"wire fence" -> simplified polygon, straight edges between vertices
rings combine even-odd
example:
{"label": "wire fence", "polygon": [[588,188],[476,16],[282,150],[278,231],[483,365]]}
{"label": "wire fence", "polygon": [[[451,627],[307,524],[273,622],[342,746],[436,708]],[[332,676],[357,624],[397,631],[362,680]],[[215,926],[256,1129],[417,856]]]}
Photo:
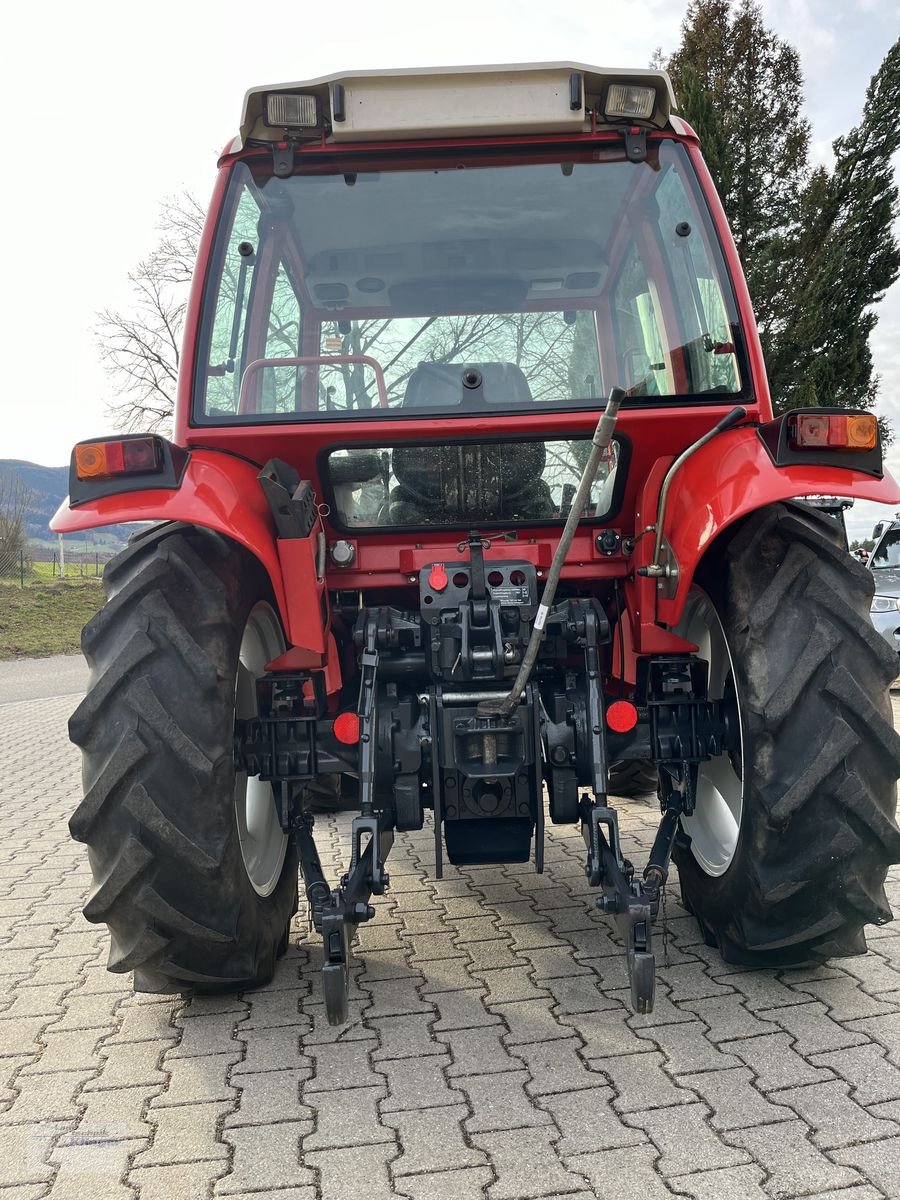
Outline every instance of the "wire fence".
{"label": "wire fence", "polygon": [[23,588],[31,584],[57,579],[78,580],[99,580],[102,576],[105,565],[114,555],[114,551],[64,549],[62,556],[58,551],[42,547],[27,547],[14,556],[7,555],[0,564],[0,577],[17,583]]}

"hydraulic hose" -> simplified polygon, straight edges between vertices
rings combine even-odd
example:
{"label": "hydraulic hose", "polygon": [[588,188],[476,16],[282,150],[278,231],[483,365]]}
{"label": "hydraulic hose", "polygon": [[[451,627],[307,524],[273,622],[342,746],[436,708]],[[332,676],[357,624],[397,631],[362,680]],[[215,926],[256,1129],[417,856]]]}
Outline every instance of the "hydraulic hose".
{"label": "hydraulic hose", "polygon": [[592,440],[592,447],[569,511],[565,526],[553,557],[541,601],[538,607],[528,645],[513,686],[508,695],[500,699],[493,698],[479,702],[477,713],[486,716],[493,715],[508,716],[516,707],[527,684],[537,658],[547,618],[553,603],[562,569],[584,509],[590,497],[590,491],[600,463],[611,443],[620,406],[627,393],[616,386],[611,391],[604,410],[597,424]]}

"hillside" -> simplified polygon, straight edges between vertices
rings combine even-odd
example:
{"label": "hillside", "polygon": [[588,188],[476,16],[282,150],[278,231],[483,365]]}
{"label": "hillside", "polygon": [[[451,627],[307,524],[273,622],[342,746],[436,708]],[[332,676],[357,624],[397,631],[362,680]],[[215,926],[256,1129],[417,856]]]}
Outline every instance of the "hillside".
{"label": "hillside", "polygon": [[[0,459],[0,477],[12,475],[20,478],[29,492],[29,502],[26,517],[26,529],[29,540],[46,542],[53,538],[48,526],[51,518],[68,493],[68,466],[49,467],[14,459]],[[112,550],[124,545],[131,530],[128,525],[114,525],[67,535],[67,540],[88,543],[92,546],[107,547]]]}

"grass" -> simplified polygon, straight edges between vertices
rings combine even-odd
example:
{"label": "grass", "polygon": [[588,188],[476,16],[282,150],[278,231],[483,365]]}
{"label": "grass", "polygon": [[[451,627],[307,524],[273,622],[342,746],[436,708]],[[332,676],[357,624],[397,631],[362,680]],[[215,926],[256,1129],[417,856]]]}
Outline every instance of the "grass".
{"label": "grass", "polygon": [[[17,580],[0,580],[0,660],[79,653],[81,629],[100,607],[104,599],[100,578],[74,576],[63,580],[51,578],[48,570],[45,579],[43,571],[38,571],[30,578],[26,575],[26,586],[22,588]],[[36,568],[49,568],[51,564],[35,564]]]}

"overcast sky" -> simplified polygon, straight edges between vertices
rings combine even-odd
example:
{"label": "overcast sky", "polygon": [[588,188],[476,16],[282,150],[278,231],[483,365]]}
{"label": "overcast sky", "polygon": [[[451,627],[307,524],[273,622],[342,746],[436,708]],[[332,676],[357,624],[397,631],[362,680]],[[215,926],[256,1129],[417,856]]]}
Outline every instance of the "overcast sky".
{"label": "overcast sky", "polygon": [[[243,93],[249,86],[300,79],[353,68],[567,60],[614,66],[646,66],[655,47],[675,48],[683,8],[669,0],[608,0],[602,5],[562,6],[542,0],[522,0],[515,6],[490,0],[459,0],[439,6],[418,0],[345,0],[339,5],[234,3],[230,0],[160,0],[140,8],[117,0],[48,0],[8,6],[0,24],[0,92],[6,132],[6,179],[0,195],[4,247],[2,281],[3,378],[0,393],[0,455],[55,466],[67,461],[72,442],[110,430],[106,407],[111,387],[100,366],[91,328],[98,310],[127,303],[127,271],[153,246],[159,202],[186,187],[205,200],[211,190],[217,155],[237,129]],[[899,0],[764,0],[767,22],[801,51],[816,157],[828,159],[831,140],[859,120],[866,84],[900,30]],[[874,345],[883,394],[882,411],[893,416],[900,440],[900,286],[895,285],[883,306]],[[854,514],[853,534],[869,530],[881,511],[870,504]],[[900,473],[900,444],[890,455]]]}

